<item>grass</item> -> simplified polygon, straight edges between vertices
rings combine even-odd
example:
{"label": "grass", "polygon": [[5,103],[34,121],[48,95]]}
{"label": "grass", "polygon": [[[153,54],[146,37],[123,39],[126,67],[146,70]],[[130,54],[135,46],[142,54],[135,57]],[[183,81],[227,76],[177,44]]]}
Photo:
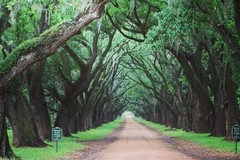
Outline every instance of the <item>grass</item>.
{"label": "grass", "polygon": [[166,126],[154,123],[144,120],[145,119],[136,118],[137,121],[146,125],[162,133],[167,136],[172,137],[173,137],[190,141],[206,147],[213,148],[219,151],[226,152],[232,152],[233,154],[234,150],[235,142],[231,142],[227,141],[224,140],[224,137],[218,137],[208,136],[211,134],[207,133],[198,133],[186,132],[180,129],[178,129],[175,131],[168,131],[166,130],[170,128]]}
{"label": "grass", "polygon": [[[75,151],[84,149],[84,145],[78,141],[89,141],[98,140],[103,138],[113,132],[113,130],[120,126],[120,125],[123,121],[123,119],[121,118],[107,124],[103,124],[103,125],[95,129],[92,129],[85,132],[80,132],[76,134],[73,134],[72,137],[64,137],[62,141],[60,142],[59,143],[59,150],[60,151],[56,152],[55,147],[55,142],[45,142],[50,145],[47,147],[40,148],[24,147],[20,148],[12,147],[12,148],[14,152],[17,156],[21,157],[22,160],[47,160],[58,159],[58,158]],[[10,143],[12,140],[12,133],[10,130],[8,133],[10,139]]]}

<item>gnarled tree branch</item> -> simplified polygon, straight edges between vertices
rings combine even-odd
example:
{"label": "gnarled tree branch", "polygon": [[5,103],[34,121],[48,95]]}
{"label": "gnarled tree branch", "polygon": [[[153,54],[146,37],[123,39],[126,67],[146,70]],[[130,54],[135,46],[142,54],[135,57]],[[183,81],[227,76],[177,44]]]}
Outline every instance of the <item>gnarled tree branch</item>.
{"label": "gnarled tree branch", "polygon": [[79,31],[91,22],[96,19],[100,17],[103,12],[105,4],[108,2],[104,0],[99,0],[97,5],[92,9],[72,21],[63,23],[47,31],[42,34],[37,38],[35,38],[30,41],[25,42],[16,48],[11,55],[4,60],[5,61],[0,62],[0,89],[2,89],[8,85],[15,77],[32,65],[38,61],[45,59],[49,56],[53,54],[58,48],[60,46],[68,40],[75,35],[79,33]]}

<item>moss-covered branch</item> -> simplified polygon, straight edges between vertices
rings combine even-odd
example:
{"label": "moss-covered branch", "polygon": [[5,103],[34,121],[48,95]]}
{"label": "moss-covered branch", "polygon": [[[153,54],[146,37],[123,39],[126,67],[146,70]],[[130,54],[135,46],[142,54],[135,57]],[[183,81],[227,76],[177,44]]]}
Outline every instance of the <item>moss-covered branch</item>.
{"label": "moss-covered branch", "polygon": [[46,58],[51,55],[64,43],[73,36],[79,33],[79,31],[91,22],[96,19],[100,17],[104,9],[106,1],[102,0],[99,0],[98,5],[93,5],[96,7],[85,13],[71,21],[62,23],[53,27],[46,31],[38,37],[26,41],[19,45],[7,58],[0,62],[0,90],[7,86],[7,84],[23,71],[36,62]]}

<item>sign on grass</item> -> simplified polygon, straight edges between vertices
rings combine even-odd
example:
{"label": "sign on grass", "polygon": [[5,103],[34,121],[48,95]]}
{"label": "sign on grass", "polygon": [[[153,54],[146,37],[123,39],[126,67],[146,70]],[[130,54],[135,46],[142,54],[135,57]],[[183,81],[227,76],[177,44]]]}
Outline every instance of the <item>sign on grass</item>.
{"label": "sign on grass", "polygon": [[235,139],[240,139],[240,126],[238,125],[234,125],[232,128],[232,138]]}
{"label": "sign on grass", "polygon": [[62,138],[63,132],[61,128],[57,127],[56,127],[52,129],[52,141],[53,141],[57,142],[62,140]]}

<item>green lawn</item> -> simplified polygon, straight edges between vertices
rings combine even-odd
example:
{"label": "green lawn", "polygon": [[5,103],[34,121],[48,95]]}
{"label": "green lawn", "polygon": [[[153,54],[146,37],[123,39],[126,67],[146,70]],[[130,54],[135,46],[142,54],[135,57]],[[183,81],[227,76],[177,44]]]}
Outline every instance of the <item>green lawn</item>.
{"label": "green lawn", "polygon": [[[235,142],[229,142],[224,140],[224,137],[217,137],[209,136],[209,133],[198,133],[186,132],[180,129],[178,129],[175,131],[166,131],[166,129],[170,129],[169,128],[163,125],[158,124],[147,121],[143,119],[137,118],[136,119],[137,121],[142,123],[152,128],[153,128],[167,136],[174,137],[191,141],[201,145],[221,151],[226,152],[234,152],[234,148]],[[238,147],[239,149],[239,146]]]}
{"label": "green lawn", "polygon": [[[24,160],[49,160],[56,159],[74,151],[79,150],[84,148],[83,144],[76,141],[82,140],[83,141],[88,141],[101,139],[110,134],[115,129],[120,126],[120,124],[125,120],[121,118],[107,124],[105,124],[95,129],[92,129],[88,131],[84,132],[80,132],[77,134],[73,134],[73,137],[64,137],[62,141],[60,142],[59,143],[59,152],[55,152],[55,143],[53,142],[45,142],[50,145],[48,147],[38,148],[32,148],[28,147],[20,148],[12,147],[13,150],[16,155],[20,157]],[[12,140],[12,133],[10,130],[8,133],[10,139],[10,143]]]}

